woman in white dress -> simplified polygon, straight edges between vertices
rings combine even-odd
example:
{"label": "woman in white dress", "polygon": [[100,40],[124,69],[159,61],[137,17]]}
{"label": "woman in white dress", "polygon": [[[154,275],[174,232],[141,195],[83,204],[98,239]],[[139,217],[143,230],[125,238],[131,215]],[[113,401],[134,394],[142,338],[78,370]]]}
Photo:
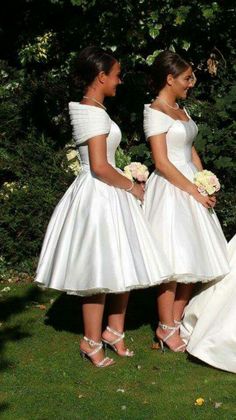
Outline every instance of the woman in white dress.
{"label": "woman in white dress", "polygon": [[228,251],[231,269],[229,274],[224,277],[221,281],[216,281],[209,285],[204,286],[198,294],[193,297],[185,309],[184,317],[181,327],[181,336],[187,344],[186,350],[192,355],[214,367],[231,372],[236,373],[236,308],[235,304],[236,298],[236,234],[228,244]]}
{"label": "woman in white dress", "polygon": [[190,297],[193,283],[198,282],[208,282],[214,279],[221,279],[229,270],[225,238],[216,215],[209,212],[209,208],[213,208],[216,202],[215,197],[201,195],[193,182],[194,174],[203,169],[200,159],[193,145],[193,141],[197,134],[197,127],[185,110],[179,107],[177,100],[186,98],[188,90],[193,84],[192,67],[178,55],[170,51],[164,51],[155,60],[152,67],[152,73],[153,85],[157,96],[152,103],[145,105],[144,114],[144,129],[146,136],[150,143],[156,170],[151,176],[146,187],[145,202],[145,212],[157,240],[168,257],[174,273],[172,281],[160,286],[157,301],[159,323],[156,333],[162,347],[164,342],[172,351],[185,351],[185,345],[179,334],[180,323],[184,308]]}
{"label": "woman in white dress", "polygon": [[[98,368],[113,365],[114,360],[104,356],[102,341],[110,346],[121,356],[133,356],[133,352],[126,349],[124,342],[124,322],[129,290],[148,287],[160,283],[171,275],[171,270],[165,257],[155,244],[155,239],[139,205],[138,200],[143,200],[144,191],[142,186],[131,181],[122,175],[121,171],[115,168],[115,152],[121,140],[120,129],[109,117],[103,104],[105,96],[114,96],[120,81],[120,66],[114,57],[97,47],[87,47],[81,53],[78,60],[78,75],[85,86],[85,94],[81,102],[69,102],[69,108],[74,138],[79,149],[82,168],[81,172],[66,192],[55,209],[50,221],[44,241],[38,266],[36,282],[52,288],[83,296],[82,309],[85,335],[80,344],[81,355],[88,357]],[[110,298],[110,310],[108,318],[108,326],[102,334],[102,323],[106,293],[115,293]]]}

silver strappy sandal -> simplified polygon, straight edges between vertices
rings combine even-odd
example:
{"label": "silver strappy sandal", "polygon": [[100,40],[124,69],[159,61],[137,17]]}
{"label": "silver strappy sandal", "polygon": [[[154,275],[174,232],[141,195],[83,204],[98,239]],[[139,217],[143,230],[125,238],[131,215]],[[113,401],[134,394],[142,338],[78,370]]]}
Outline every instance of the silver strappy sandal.
{"label": "silver strappy sandal", "polygon": [[130,351],[129,349],[126,349],[124,353],[119,353],[117,349],[116,344],[120,342],[121,340],[125,338],[125,333],[120,333],[112,328],[108,326],[106,328],[107,332],[108,331],[118,337],[112,341],[110,341],[103,339],[102,340],[105,345],[105,347],[109,346],[110,347],[120,356],[125,357],[133,357],[134,355],[134,351]]}
{"label": "silver strappy sandal", "polygon": [[[183,344],[174,348],[169,346],[167,342],[170,337],[174,335],[176,331],[180,328],[180,324],[177,325],[172,327],[161,323],[162,322],[159,322],[158,327],[165,331],[168,330],[171,332],[165,336],[165,337],[161,339],[161,338],[157,336],[162,352],[166,351],[165,350],[164,344],[166,344],[169,349],[175,352],[184,352],[186,347],[186,344],[183,343]],[[175,323],[177,324],[176,321]]]}
{"label": "silver strappy sandal", "polygon": [[102,342],[95,342],[95,341],[84,336],[83,339],[92,347],[94,347],[94,350],[87,352],[81,349],[80,350],[81,358],[82,356],[83,360],[90,360],[93,365],[97,367],[102,368],[110,366],[115,364],[115,361],[112,359],[108,357],[104,357],[100,362],[95,363],[92,358],[92,356],[93,356],[99,352],[103,347],[103,346]]}

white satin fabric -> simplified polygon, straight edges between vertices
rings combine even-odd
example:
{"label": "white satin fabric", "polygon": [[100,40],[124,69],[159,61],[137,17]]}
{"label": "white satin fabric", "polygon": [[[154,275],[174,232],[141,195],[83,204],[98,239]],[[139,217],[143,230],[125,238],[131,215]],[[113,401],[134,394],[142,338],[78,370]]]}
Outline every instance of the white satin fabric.
{"label": "white satin fabric", "polygon": [[[198,282],[207,282],[214,279],[223,277],[229,270],[226,245],[226,241],[216,214],[212,214],[191,196],[187,193],[176,187],[155,170],[150,177],[147,184],[144,205],[145,214],[150,222],[158,243],[162,248],[170,261],[174,274],[173,279],[181,283]],[[196,125],[191,118],[187,121],[174,120],[166,114],[152,108],[147,104],[144,109],[144,130],[147,138],[166,132],[166,138],[168,158],[181,173],[192,182],[197,169],[192,162],[192,145],[198,130]]]}
{"label": "white satin fabric", "polygon": [[103,109],[70,101],[69,108],[74,137],[78,146],[81,159],[82,171],[66,192],[55,209],[48,226],[41,253],[37,271],[36,282],[52,288],[83,296],[101,293],[117,293],[159,284],[171,275],[172,271],[164,254],[158,247],[149,226],[137,201],[133,195],[124,190],[110,186],[101,181],[90,171],[88,149],[88,141],[93,141],[92,137],[103,134],[107,134],[107,158],[109,163],[115,167],[115,151],[121,140],[120,128],[112,121]]}
{"label": "white satin fabric", "polygon": [[212,366],[224,370],[236,373],[236,307],[235,303],[236,299],[236,234],[228,245],[229,254],[231,269],[230,273],[222,280],[209,285],[205,285],[196,296],[192,298],[185,310],[185,314],[181,328],[181,336],[187,344],[187,351],[192,355]]}

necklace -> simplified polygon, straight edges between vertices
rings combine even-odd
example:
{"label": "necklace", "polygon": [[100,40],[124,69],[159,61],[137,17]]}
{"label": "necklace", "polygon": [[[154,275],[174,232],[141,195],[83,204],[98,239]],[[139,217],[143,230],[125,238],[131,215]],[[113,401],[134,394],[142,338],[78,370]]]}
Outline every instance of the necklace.
{"label": "necklace", "polygon": [[162,101],[165,105],[174,110],[178,110],[179,108],[179,104],[177,103],[175,103],[175,107],[174,107],[170,105],[164,100],[162,99],[158,96],[155,98],[158,99],[161,103]]}
{"label": "necklace", "polygon": [[101,103],[94,98],[86,96],[83,96],[84,99],[88,99],[96,103],[105,110],[106,110],[106,107]]}

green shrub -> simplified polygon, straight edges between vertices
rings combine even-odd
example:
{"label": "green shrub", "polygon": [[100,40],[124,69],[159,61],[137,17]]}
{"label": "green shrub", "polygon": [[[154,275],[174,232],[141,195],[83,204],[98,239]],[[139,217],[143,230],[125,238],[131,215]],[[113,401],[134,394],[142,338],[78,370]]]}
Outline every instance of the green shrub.
{"label": "green shrub", "polygon": [[46,139],[42,136],[38,138],[35,133],[31,133],[16,149],[14,158],[18,165],[16,180],[3,183],[0,195],[2,214],[2,219],[0,231],[1,235],[1,254],[9,261],[13,263],[15,268],[22,268],[25,264],[25,260],[35,259],[39,252],[48,222],[54,207],[61,197],[74,177],[70,171],[66,172],[67,164],[64,151],[55,151],[55,145],[51,139]]}

